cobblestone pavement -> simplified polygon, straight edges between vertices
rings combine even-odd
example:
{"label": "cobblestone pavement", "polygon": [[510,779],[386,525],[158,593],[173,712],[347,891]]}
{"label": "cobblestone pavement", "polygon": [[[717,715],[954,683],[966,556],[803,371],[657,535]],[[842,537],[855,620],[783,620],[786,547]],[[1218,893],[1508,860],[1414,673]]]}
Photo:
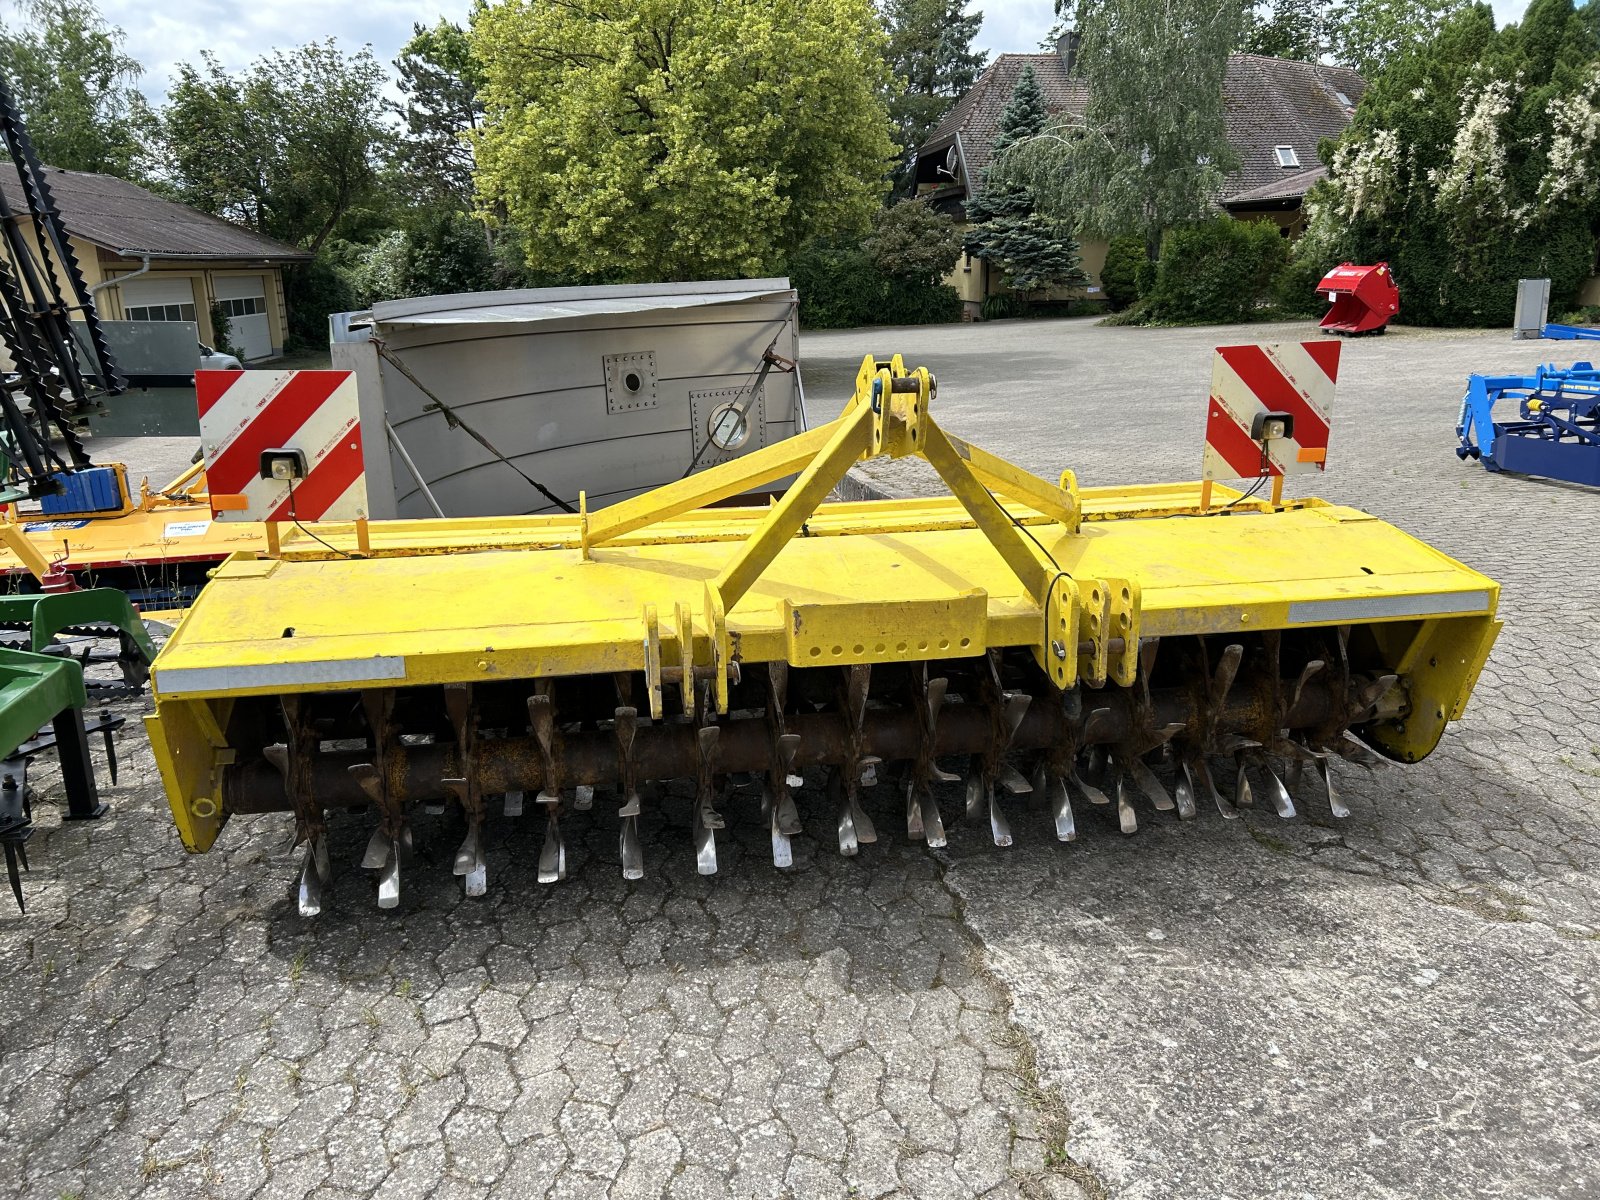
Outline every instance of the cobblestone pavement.
{"label": "cobblestone pavement", "polygon": [[[380,914],[359,870],[360,821],[337,825],[335,890],[320,920],[295,915],[287,817],[235,822],[212,854],[189,859],[177,845],[143,737],[129,730],[109,821],[59,826],[59,788],[45,770],[26,917],[0,913],[0,1172],[28,1197],[881,1196],[1580,1196],[1600,1193],[1593,1072],[1600,1049],[1600,839],[1592,806],[1600,787],[1600,642],[1591,619],[1600,495],[1484,473],[1449,452],[1463,374],[1560,357],[1567,348],[1488,336],[1403,334],[1348,344],[1329,474],[1315,491],[1369,508],[1501,580],[1505,629],[1469,713],[1420,766],[1337,775],[1355,815],[1335,824],[1308,783],[1301,820],[1147,821],[1128,839],[1089,812],[1076,845],[1057,846],[1039,813],[1008,853],[959,828],[948,852],[931,855],[888,836],[853,861],[800,838],[794,872],[773,870],[749,800],[736,806],[721,875],[694,874],[686,794],[671,794],[645,825],[648,879],[620,880],[613,824],[597,819],[574,842],[568,883],[538,887],[534,822],[491,824],[490,896],[465,902],[442,857],[452,830],[426,838],[400,913]],[[807,336],[807,384],[817,416],[865,349],[898,349],[940,373],[939,415],[953,429],[1046,474],[1073,465],[1085,484],[1193,477],[1210,346],[1276,330],[1109,331],[1069,322]],[[868,794],[881,829],[895,829],[892,798]],[[801,812],[822,828],[827,805],[808,790]],[[908,491],[926,482],[894,472],[880,482]]]}

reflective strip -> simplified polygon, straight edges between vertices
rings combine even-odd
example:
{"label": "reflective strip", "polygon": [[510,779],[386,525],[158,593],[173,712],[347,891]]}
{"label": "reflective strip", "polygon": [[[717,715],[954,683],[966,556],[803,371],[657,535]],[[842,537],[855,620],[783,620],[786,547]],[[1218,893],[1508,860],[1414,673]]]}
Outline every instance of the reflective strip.
{"label": "reflective strip", "polygon": [[245,667],[200,667],[156,669],[154,686],[160,694],[167,697],[186,694],[223,694],[263,688],[282,689],[341,683],[361,683],[383,680],[404,680],[405,664],[402,657],[386,656],[364,659],[325,660],[295,663],[276,663]]}
{"label": "reflective strip", "polygon": [[1292,624],[1326,624],[1399,617],[1432,616],[1486,611],[1490,604],[1488,591],[1479,590],[1467,592],[1388,596],[1296,602],[1289,606],[1288,621]]}

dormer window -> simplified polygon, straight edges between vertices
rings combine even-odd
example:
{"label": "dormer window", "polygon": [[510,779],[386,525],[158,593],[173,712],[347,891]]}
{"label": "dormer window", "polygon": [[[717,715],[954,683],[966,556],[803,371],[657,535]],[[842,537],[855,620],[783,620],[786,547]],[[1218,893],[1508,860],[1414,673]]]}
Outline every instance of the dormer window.
{"label": "dormer window", "polygon": [[1297,168],[1300,164],[1295,149],[1291,146],[1285,145],[1275,146],[1275,153],[1280,167],[1287,168]]}

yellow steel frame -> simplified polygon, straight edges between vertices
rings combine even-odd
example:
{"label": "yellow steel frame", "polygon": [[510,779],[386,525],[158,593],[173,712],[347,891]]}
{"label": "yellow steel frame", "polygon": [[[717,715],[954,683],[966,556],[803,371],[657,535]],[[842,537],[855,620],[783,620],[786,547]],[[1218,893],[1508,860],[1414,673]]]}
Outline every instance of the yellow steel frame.
{"label": "yellow steel frame", "polygon": [[[1386,669],[1404,677],[1406,711],[1369,732],[1394,757],[1420,759],[1462,708],[1496,633],[1497,584],[1388,525],[1356,510],[1313,501],[1243,505],[1201,518],[1196,484],[1080,492],[1069,472],[1053,485],[946,433],[929,414],[934,380],[896,360],[863,363],[854,396],[836,422],[597,512],[558,517],[382,522],[371,527],[364,547],[350,528],[319,526],[320,544],[289,532],[277,558],[237,553],[220,566],[153,666],[156,714],[147,720],[178,827],[190,849],[207,848],[222,824],[216,782],[230,755],[227,720],[237,697],[642,671],[652,714],[661,715],[669,686],[690,695],[696,678],[712,678],[716,707],[727,710],[730,676],[740,662],[783,660],[800,667],[963,657],[1002,647],[1027,647],[1057,687],[1134,682],[1141,638],[1358,625],[1371,629]],[[950,489],[950,498],[823,504],[850,465],[873,455],[925,457]],[[792,474],[796,482],[768,509],[702,507]]]}

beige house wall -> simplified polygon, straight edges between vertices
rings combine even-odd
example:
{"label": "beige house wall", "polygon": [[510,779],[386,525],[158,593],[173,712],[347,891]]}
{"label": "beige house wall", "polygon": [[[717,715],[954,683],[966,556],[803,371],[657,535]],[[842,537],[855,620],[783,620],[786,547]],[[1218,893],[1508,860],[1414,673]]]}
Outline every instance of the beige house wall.
{"label": "beige house wall", "polygon": [[[196,320],[200,340],[209,344],[215,340],[209,308],[215,300],[215,279],[226,276],[254,275],[263,277],[269,330],[274,353],[280,353],[286,341],[287,315],[281,267],[246,260],[196,262],[152,257],[147,278],[188,278],[195,296]],[[69,242],[79,262],[86,286],[92,289],[103,282],[111,285],[91,293],[99,316],[106,320],[125,320],[120,290],[113,281],[141,270],[143,260],[125,258],[79,238],[69,236]],[[19,229],[36,262],[43,261],[32,225],[19,221]],[[58,288],[65,294],[70,294],[61,265],[51,253],[50,259]]]}
{"label": "beige house wall", "polygon": [[[215,331],[211,320],[210,307],[216,300],[215,280],[229,276],[262,276],[263,280],[269,330],[274,355],[281,353],[286,340],[287,318],[281,267],[251,264],[244,261],[199,263],[151,258],[151,269],[139,277],[157,279],[188,279],[194,298],[199,339],[208,344],[215,342]],[[140,271],[143,262],[108,255],[100,267],[111,284],[96,295],[96,307],[103,320],[124,320],[121,290],[114,281]]]}
{"label": "beige house wall", "polygon": [[[964,319],[973,320],[979,317],[983,301],[989,296],[1001,294],[1007,290],[985,261],[963,254],[944,282],[955,289],[963,304]],[[1054,289],[1046,298],[1053,301],[1100,298],[1100,273],[1103,268],[1109,243],[1102,239],[1091,239],[1080,242],[1080,254],[1082,266],[1090,281],[1088,289]]]}

